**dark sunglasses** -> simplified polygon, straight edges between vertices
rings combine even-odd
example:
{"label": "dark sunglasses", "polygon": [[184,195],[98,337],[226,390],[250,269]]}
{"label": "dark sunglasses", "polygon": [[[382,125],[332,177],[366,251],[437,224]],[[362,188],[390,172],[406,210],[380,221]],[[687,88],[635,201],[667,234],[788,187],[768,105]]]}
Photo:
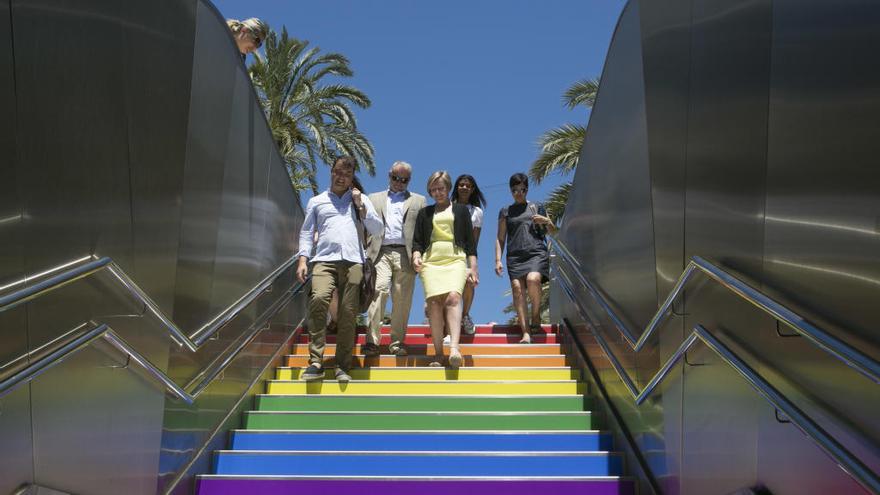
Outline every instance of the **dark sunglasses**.
{"label": "dark sunglasses", "polygon": [[529,190],[526,188],[512,188],[511,191],[513,194],[524,193]]}
{"label": "dark sunglasses", "polygon": [[407,177],[400,177],[394,174],[390,175],[391,180],[404,184],[408,184],[411,178]]}

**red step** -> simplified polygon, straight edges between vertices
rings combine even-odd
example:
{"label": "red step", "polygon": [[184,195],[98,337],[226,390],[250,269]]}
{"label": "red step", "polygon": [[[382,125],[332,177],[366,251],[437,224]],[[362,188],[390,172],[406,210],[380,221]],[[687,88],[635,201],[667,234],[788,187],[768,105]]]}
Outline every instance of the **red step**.
{"label": "red step", "polygon": [[[478,334],[474,335],[461,335],[459,343],[490,344],[509,344],[518,343],[522,336],[518,334]],[[407,334],[404,344],[409,345],[424,345],[433,343],[432,337],[428,334],[421,334]],[[558,343],[556,334],[532,334],[532,343]],[[309,337],[306,333],[297,337],[296,343],[305,344],[309,343]],[[380,345],[386,345],[390,344],[390,335],[382,335]],[[356,342],[363,345],[366,341],[366,336],[362,334],[357,336]],[[327,343],[336,343],[336,335],[327,335]]]}

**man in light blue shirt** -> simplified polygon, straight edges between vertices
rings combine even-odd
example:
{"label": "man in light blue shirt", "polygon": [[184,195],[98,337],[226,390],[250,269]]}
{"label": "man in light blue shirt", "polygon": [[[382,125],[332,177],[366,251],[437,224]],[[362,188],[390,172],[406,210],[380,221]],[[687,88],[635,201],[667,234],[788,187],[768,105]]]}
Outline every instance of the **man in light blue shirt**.
{"label": "man in light blue shirt", "polygon": [[407,351],[404,345],[416,275],[411,263],[412,245],[418,211],[426,205],[425,197],[406,190],[412,174],[411,164],[397,160],[389,170],[389,186],[387,190],[370,194],[369,198],[384,222],[384,229],[377,235],[371,236],[367,251],[368,257],[374,261],[376,272],[376,288],[374,299],[369,308],[369,327],[363,349],[366,356],[377,356],[380,352],[381,329],[387,300],[390,294],[392,301],[391,330],[388,351],[395,356],[405,356]]}
{"label": "man in light blue shirt", "polygon": [[305,381],[319,380],[324,378],[323,357],[326,340],[326,318],[328,306],[334,290],[338,292],[339,300],[337,330],[336,365],[336,379],[341,382],[351,381],[350,371],[355,333],[355,322],[360,293],[360,285],[363,278],[362,264],[365,258],[358,231],[362,224],[371,235],[382,231],[382,220],[368,199],[364,198],[355,181],[356,162],[352,157],[344,156],[337,159],[331,168],[331,182],[329,190],[311,198],[308,202],[299,241],[298,262],[296,276],[303,283],[308,273],[308,260],[312,261],[312,290],[308,306],[309,314],[309,368],[300,376]]}

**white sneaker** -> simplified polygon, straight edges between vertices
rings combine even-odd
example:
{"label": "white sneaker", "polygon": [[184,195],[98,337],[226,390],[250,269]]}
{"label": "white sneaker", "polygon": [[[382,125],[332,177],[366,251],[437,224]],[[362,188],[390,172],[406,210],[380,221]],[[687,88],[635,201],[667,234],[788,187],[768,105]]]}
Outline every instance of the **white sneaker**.
{"label": "white sneaker", "polygon": [[463,333],[467,335],[471,335],[475,334],[475,326],[470,316],[471,315],[464,315],[462,319],[462,327]]}

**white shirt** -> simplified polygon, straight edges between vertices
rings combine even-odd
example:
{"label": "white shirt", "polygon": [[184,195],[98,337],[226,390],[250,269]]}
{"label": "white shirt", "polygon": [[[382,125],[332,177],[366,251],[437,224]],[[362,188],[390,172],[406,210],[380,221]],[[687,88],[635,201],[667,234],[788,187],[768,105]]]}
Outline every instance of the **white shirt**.
{"label": "white shirt", "polygon": [[[313,245],[314,231],[319,233],[314,257],[310,261],[339,261],[343,260],[358,263],[364,260],[364,252],[360,243],[352,209],[351,190],[347,191],[340,197],[328,190],[308,200],[299,241],[300,250],[296,255],[310,258]],[[363,223],[369,233],[376,236],[382,229],[382,220],[367,197],[363,195],[363,203],[366,209],[366,215]]]}
{"label": "white shirt", "polygon": [[474,205],[468,204],[467,206],[471,214],[472,227],[477,228],[481,228],[483,221],[483,212],[481,208]]}
{"label": "white shirt", "polygon": [[396,193],[389,190],[387,196],[385,212],[385,229],[383,241],[383,245],[405,244],[405,239],[403,229],[403,221],[405,212],[404,207],[406,199],[406,190]]}

